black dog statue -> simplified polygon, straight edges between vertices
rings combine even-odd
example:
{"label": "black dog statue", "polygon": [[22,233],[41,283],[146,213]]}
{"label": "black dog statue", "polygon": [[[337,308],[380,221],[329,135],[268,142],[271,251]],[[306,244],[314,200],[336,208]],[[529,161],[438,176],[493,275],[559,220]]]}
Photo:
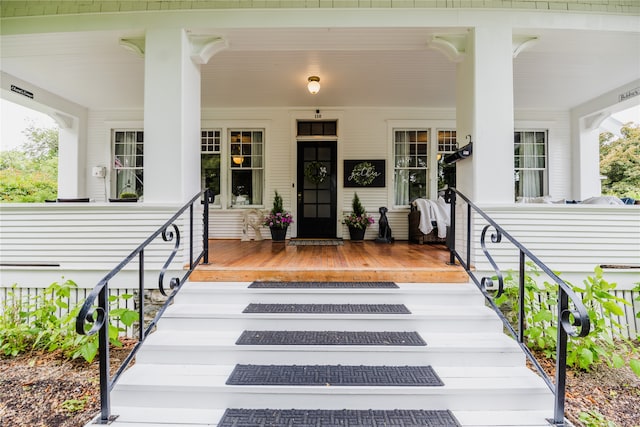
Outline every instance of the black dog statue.
{"label": "black dog statue", "polygon": [[385,207],[380,207],[379,211],[381,215],[379,221],[379,230],[378,237],[375,242],[384,243],[392,243],[394,240],[392,236],[392,231],[389,226],[388,219],[386,215],[388,209]]}

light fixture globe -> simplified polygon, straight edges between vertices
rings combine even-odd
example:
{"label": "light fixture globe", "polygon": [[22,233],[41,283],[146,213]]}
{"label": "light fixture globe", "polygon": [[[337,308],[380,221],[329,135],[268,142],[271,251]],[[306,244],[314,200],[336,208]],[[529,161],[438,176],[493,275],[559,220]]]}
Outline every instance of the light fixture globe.
{"label": "light fixture globe", "polygon": [[308,78],[308,86],[307,84],[308,89],[311,94],[315,94],[319,92],[320,88],[320,78],[317,76],[311,76],[309,77]]}

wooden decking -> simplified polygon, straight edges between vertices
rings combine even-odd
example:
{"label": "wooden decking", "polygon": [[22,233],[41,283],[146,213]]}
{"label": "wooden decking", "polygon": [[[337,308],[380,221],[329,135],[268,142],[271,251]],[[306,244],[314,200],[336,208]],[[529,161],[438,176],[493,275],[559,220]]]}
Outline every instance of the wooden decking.
{"label": "wooden decking", "polygon": [[448,265],[449,255],[444,245],[418,245],[403,241],[398,241],[391,244],[376,243],[372,241],[353,243],[347,240],[341,246],[291,246],[288,240],[283,243],[275,243],[270,240],[244,242],[237,240],[210,240],[209,245],[210,252],[208,265],[198,266],[191,276],[192,281],[251,281],[255,280],[274,281],[280,280],[305,281],[384,281],[407,282],[447,282],[456,283],[469,281],[465,271],[459,266]]}

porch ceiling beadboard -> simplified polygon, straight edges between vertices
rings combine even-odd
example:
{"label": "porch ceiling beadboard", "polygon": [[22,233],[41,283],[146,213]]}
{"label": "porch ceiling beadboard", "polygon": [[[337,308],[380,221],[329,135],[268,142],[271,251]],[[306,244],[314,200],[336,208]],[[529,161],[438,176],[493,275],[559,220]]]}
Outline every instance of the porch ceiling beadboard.
{"label": "porch ceiling beadboard", "polygon": [[393,0],[234,0],[183,1],[157,0],[122,1],[104,0],[96,0],[89,2],[49,1],[26,1],[4,0],[0,9],[4,17],[67,14],[105,13],[123,11],[145,11],[189,9],[274,8],[459,8],[488,9],[495,8],[569,10],[577,10],[599,12],[611,12],[640,13],[640,8],[635,0],[554,0],[550,1],[530,0],[494,0],[489,2],[477,1]]}

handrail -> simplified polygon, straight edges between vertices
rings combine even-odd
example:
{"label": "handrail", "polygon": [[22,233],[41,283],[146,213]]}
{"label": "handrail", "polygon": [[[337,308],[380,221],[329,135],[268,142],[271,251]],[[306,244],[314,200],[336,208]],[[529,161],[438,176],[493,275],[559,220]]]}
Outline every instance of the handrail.
{"label": "handrail", "polygon": [[[158,321],[201,260],[205,264],[209,263],[208,235],[210,190],[206,189],[197,194],[112,270],[98,282],[85,301],[76,319],[76,333],[84,335],[99,334],[98,345],[101,412],[97,424],[108,424],[118,417],[111,414],[110,393],[121,375],[135,356],[137,352]],[[109,314],[109,281],[137,257],[138,261],[138,299],[139,332],[138,341],[114,375],[110,377],[108,320]],[[159,236],[166,242],[175,241],[174,246],[159,274],[158,285],[160,292],[168,298],[145,329],[144,327],[144,274],[145,270],[144,259],[144,249]],[[188,208],[189,212],[189,268],[182,278],[172,277],[168,286],[171,292],[168,296],[164,286],[164,277],[167,270],[180,247],[180,235],[179,228],[175,223]],[[194,259],[193,253],[194,247],[193,227],[194,213],[194,204],[199,202],[204,194],[202,250]]]}
{"label": "handrail", "polygon": [[[579,296],[547,266],[463,194],[453,188],[448,188],[445,192],[445,200],[451,205],[451,214],[450,227],[447,238],[447,247],[450,252],[450,263],[454,264],[456,258],[480,290],[488,303],[498,315],[506,328],[519,345],[554,395],[554,411],[553,418],[547,421],[556,426],[565,426],[566,365],[568,336],[583,337],[589,333],[591,327],[588,313]],[[525,320],[524,311],[524,298],[525,266],[527,257],[558,285],[558,318],[562,327],[557,328],[555,383],[551,380],[524,341]],[[493,300],[501,295],[504,290],[503,274],[487,248],[486,243],[487,233],[491,227],[494,231],[491,235],[491,243],[501,243],[504,237],[519,250],[519,289],[518,330],[517,332]],[[485,257],[495,271],[498,283],[497,293],[493,296],[487,292],[487,287],[492,286],[494,281],[491,277],[483,277],[479,279],[471,268],[471,247],[472,215],[473,211],[489,223],[484,227],[480,236],[480,244]],[[466,228],[466,255],[464,259],[456,249],[456,206],[457,196],[467,203]],[[569,300],[574,308],[569,310]]]}

